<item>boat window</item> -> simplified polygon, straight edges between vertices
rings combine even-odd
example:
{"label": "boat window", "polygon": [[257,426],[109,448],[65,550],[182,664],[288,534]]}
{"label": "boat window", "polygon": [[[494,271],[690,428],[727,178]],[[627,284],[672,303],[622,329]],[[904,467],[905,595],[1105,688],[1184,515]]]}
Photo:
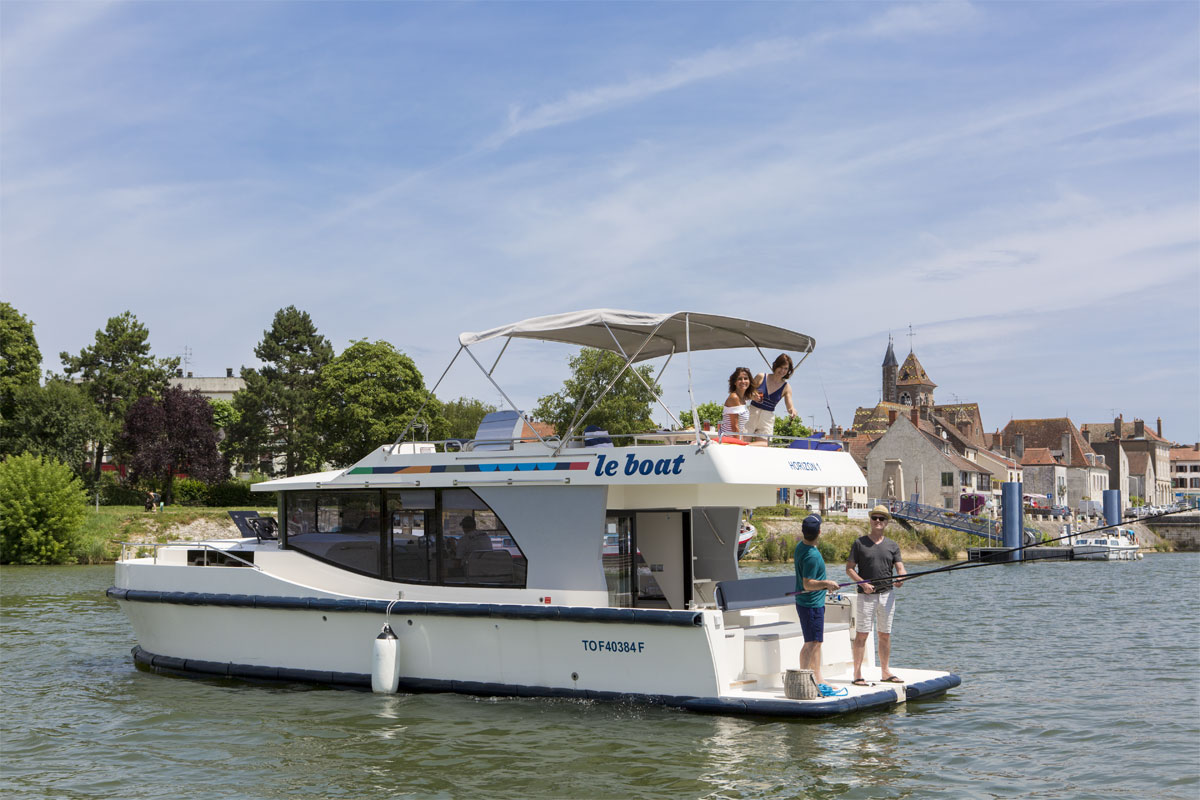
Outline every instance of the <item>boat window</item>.
{"label": "boat window", "polygon": [[524,555],[500,519],[473,491],[462,489],[447,489],[442,492],[441,514],[443,583],[460,584],[523,587],[526,581],[527,563]]}
{"label": "boat window", "polygon": [[[330,492],[297,492],[288,497],[288,546],[305,552],[343,568],[375,576],[380,575],[380,534],[379,491],[352,491]],[[296,520],[293,525],[293,508]]]}
{"label": "boat window", "polygon": [[386,548],[390,556],[390,571],[385,571],[385,576],[393,580],[427,582],[437,575],[437,559],[436,536],[430,525],[435,507],[435,494],[433,490],[386,491],[387,518],[391,521],[386,534],[391,543]]}
{"label": "boat window", "polygon": [[497,514],[470,489],[422,490],[363,490],[337,491],[295,491],[285,495],[285,545],[342,568],[392,581],[524,588],[527,576],[526,556]]}

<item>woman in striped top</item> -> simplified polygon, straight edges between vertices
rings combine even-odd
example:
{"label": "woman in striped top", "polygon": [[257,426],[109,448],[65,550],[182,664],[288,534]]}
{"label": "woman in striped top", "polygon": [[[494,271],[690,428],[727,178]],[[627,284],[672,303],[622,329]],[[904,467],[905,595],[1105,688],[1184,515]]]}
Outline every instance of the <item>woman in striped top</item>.
{"label": "woman in striped top", "polygon": [[[739,442],[743,438],[738,435],[747,431],[749,416],[748,404],[751,397],[751,385],[752,377],[748,367],[738,367],[729,377],[729,394],[725,402],[720,427],[720,433],[724,439]],[[766,440],[756,440],[741,443],[766,446]]]}

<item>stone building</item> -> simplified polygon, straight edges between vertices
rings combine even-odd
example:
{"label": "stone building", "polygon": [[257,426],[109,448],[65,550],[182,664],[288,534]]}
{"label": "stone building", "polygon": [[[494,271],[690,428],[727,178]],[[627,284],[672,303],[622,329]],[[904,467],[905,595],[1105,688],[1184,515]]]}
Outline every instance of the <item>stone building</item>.
{"label": "stone building", "polygon": [[[978,403],[937,404],[934,395],[936,386],[912,350],[901,365],[896,357],[890,336],[882,367],[881,400],[876,406],[856,408],[854,425],[842,434],[842,441],[868,478],[868,492],[871,497],[888,497],[888,477],[896,498],[908,500],[914,494],[922,495],[921,502],[947,507],[957,507],[957,496],[965,490],[998,493],[1000,484],[1007,480],[1020,480],[1021,466],[1015,460],[988,450],[990,440],[985,434]],[[877,446],[886,435],[890,437],[883,450],[876,454]],[[907,419],[909,433],[897,426],[900,419]],[[884,471],[886,459],[899,459]],[[897,479],[898,472],[904,473],[902,482]],[[927,477],[921,480],[922,469]]]}
{"label": "stone building", "polygon": [[1023,491],[1029,495],[1046,495],[1051,505],[1062,506],[1067,505],[1068,487],[1068,470],[1065,464],[1047,448],[1034,447],[1025,449],[1020,463],[1023,471]]}
{"label": "stone building", "polygon": [[177,370],[176,374],[170,381],[172,385],[180,387],[185,391],[197,390],[207,399],[231,402],[235,393],[245,388],[245,380],[239,376],[235,376],[232,368],[227,368],[225,377],[194,377],[192,372],[188,372],[185,377],[183,369]]}
{"label": "stone building", "polygon": [[[1156,427],[1153,431],[1140,418],[1127,423],[1120,414],[1112,423],[1084,423],[1080,429],[1093,449],[1110,455],[1121,449],[1129,458],[1135,453],[1146,453],[1149,460],[1153,479],[1139,490],[1144,493],[1134,492],[1129,484],[1132,478],[1132,472],[1111,474],[1113,465],[1110,460],[1110,485],[1121,490],[1123,495],[1123,507],[1129,504],[1129,497],[1135,495],[1143,498],[1147,504],[1158,505],[1171,503],[1174,499],[1171,484],[1170,454],[1171,444],[1162,435],[1162,419],[1158,418]],[[1143,470],[1141,475],[1146,476],[1148,472]]]}
{"label": "stone building", "polygon": [[908,500],[916,495],[922,504],[958,509],[960,495],[965,492],[981,492],[991,495],[992,471],[976,462],[977,452],[929,416],[922,417],[920,408],[912,407],[908,415],[895,415],[887,432],[872,443],[866,458],[868,491],[872,497]]}
{"label": "stone building", "polygon": [[1171,448],[1169,452],[1171,471],[1172,489],[1177,500],[1190,500],[1194,502],[1200,498],[1200,442],[1190,446]]}
{"label": "stone building", "polygon": [[1009,457],[1021,463],[1025,476],[1026,490],[1030,490],[1031,466],[1049,466],[1028,464],[1025,454],[1028,449],[1045,448],[1065,470],[1066,484],[1064,493],[1056,481],[1053,486],[1053,505],[1064,505],[1076,510],[1080,509],[1082,500],[1100,501],[1104,490],[1109,489],[1109,469],[1103,456],[1095,452],[1069,418],[1011,420],[1002,431],[993,435],[993,450],[999,450]]}

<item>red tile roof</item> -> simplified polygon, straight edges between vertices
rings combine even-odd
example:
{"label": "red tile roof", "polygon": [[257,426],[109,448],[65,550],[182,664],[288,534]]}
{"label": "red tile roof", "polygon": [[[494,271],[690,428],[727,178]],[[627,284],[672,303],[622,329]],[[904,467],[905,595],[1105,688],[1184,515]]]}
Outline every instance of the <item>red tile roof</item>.
{"label": "red tile roof", "polygon": [[1021,462],[1022,467],[1038,466],[1063,465],[1060,461],[1053,456],[1048,448],[1037,447],[1031,448],[1027,447],[1024,451],[1024,456]]}
{"label": "red tile roof", "polygon": [[1200,447],[1194,446],[1188,446],[1184,447],[1177,447],[1169,449],[1169,461],[1200,461]]}
{"label": "red tile roof", "polygon": [[[1155,428],[1143,420],[1135,418],[1131,421],[1122,421],[1121,440],[1140,438],[1158,442],[1169,442],[1157,434]],[[1115,423],[1085,423],[1080,426],[1080,430],[1087,430],[1093,440],[1100,440],[1112,438],[1115,432]],[[1134,437],[1134,426],[1136,422],[1143,422],[1143,437]]]}
{"label": "red tile roof", "polygon": [[1045,448],[1056,452],[1062,448],[1062,435],[1067,434],[1071,437],[1068,457],[1063,459],[1066,466],[1083,467],[1089,466],[1086,455],[1095,453],[1069,418],[1060,418],[1017,420],[1011,420],[1005,427],[1001,434],[1002,447],[1015,449],[1015,436],[1019,434],[1023,435],[1026,454],[1032,448]]}

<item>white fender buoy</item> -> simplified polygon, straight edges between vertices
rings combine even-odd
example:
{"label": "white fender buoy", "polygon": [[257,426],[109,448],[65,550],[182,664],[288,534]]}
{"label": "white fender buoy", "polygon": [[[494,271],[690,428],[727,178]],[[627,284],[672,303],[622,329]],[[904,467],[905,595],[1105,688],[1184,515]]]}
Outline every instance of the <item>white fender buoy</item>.
{"label": "white fender buoy", "polygon": [[397,693],[400,675],[399,646],[398,639],[389,624],[384,624],[381,633],[374,639],[371,683],[373,693]]}

